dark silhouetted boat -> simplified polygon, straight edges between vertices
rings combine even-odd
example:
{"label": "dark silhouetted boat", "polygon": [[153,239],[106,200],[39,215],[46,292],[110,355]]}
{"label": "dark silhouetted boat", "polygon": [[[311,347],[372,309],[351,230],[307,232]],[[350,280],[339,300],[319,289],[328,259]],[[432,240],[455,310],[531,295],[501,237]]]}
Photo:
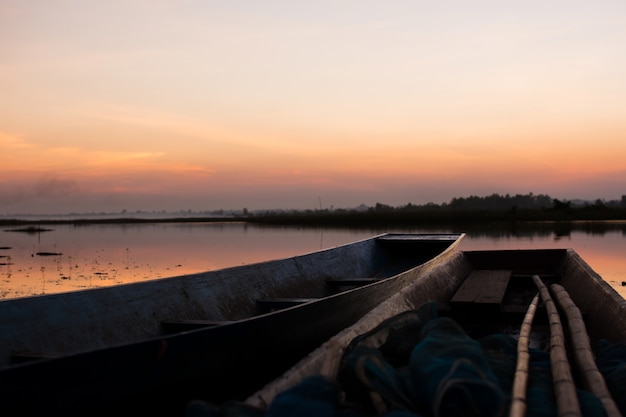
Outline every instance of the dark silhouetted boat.
{"label": "dark silhouetted boat", "polygon": [[[206,398],[215,401],[245,397],[275,378],[334,334],[351,325],[386,299],[425,277],[424,272],[452,258],[463,234],[385,234],[373,238],[301,256],[197,274],[74,292],[0,301],[0,394],[3,410],[18,410],[21,415],[88,415],[157,410],[161,415],[169,411],[177,414],[191,398]],[[432,289],[447,285],[441,282]],[[449,292],[455,281],[446,286]]]}
{"label": "dark silhouetted boat", "polygon": [[[286,397],[292,410],[302,392],[324,392],[328,398],[330,390],[301,390],[306,383],[321,383],[317,376],[323,375],[341,383],[344,405],[356,404],[356,399],[365,399],[364,409],[375,409],[378,413],[358,415],[383,415],[385,409],[402,409],[422,415],[496,415],[523,416],[532,407],[542,415],[599,415],[618,416],[626,414],[626,301],[609,285],[572,249],[457,251],[451,256],[428,263],[419,269],[419,277],[313,351],[287,372],[248,398],[242,404],[261,408],[278,407]],[[485,366],[475,358],[482,354],[497,378],[486,379]],[[506,386],[511,385],[510,391],[503,391],[493,383],[493,379]],[[460,351],[461,343],[466,343],[469,350]],[[425,399],[424,392],[432,389],[432,395]],[[459,355],[450,357],[452,350]]]}

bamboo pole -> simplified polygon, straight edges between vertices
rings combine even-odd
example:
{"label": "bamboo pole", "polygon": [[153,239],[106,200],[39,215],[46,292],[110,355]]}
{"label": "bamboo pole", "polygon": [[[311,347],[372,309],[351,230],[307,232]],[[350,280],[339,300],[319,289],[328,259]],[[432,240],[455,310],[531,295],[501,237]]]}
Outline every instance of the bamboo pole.
{"label": "bamboo pole", "polygon": [[529,372],[529,366],[530,356],[529,352],[530,336],[532,324],[540,298],[538,293],[533,299],[527,310],[520,329],[520,333],[517,346],[517,358],[515,375],[512,393],[512,399],[509,413],[509,417],[524,417],[526,413],[527,405],[526,401]]}
{"label": "bamboo pole", "polygon": [[552,284],[551,289],[561,309],[564,313],[568,321],[575,362],[580,372],[586,388],[601,400],[608,417],[621,417],[622,415],[614,401],[607,387],[604,379],[597,367],[584,321],[581,312],[569,295],[565,288],[557,284]]}
{"label": "bamboo pole", "polygon": [[565,338],[559,314],[555,304],[550,295],[548,288],[538,275],[534,275],[533,279],[538,289],[548,314],[550,329],[550,351],[551,371],[553,379],[554,391],[557,404],[557,413],[558,417],[578,417],[582,416],[574,383],[565,347]]}

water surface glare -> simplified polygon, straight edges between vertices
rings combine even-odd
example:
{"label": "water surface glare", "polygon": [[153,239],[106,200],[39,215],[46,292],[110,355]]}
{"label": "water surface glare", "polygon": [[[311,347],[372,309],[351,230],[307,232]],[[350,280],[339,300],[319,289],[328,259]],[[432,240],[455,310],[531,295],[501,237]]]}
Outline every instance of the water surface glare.
{"label": "water surface glare", "polygon": [[[31,233],[9,231],[10,227],[2,227],[0,234],[0,299],[55,293],[114,285],[212,270],[293,256],[349,243],[386,232],[443,233],[460,232],[449,228],[435,229],[321,229],[286,227],[268,227],[238,222],[228,223],[177,223],[64,225],[44,226],[51,231]],[[485,249],[508,249],[573,248],[608,282],[625,298],[626,288],[620,284],[626,280],[626,236],[621,223],[620,227],[604,229],[601,234],[577,229],[569,230],[565,233],[542,229],[537,232],[513,233],[509,231],[468,231],[460,247],[464,250]]]}

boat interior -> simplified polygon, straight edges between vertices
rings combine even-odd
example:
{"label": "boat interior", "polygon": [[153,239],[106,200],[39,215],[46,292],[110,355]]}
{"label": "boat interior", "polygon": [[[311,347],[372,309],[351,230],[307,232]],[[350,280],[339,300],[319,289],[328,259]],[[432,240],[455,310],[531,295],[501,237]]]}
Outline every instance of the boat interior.
{"label": "boat interior", "polygon": [[[325,384],[312,369],[336,382],[342,399],[335,407],[357,410],[365,415],[381,415],[392,410],[407,410],[422,415],[505,415],[516,416],[589,415],[626,416],[626,302],[571,249],[547,249],[543,250],[466,251],[424,273],[423,279],[380,305],[355,325],[332,339],[287,373],[285,379],[275,381],[247,399],[249,405],[280,409],[283,400],[291,395],[297,396],[309,384]],[[299,384],[288,383],[295,374]]]}

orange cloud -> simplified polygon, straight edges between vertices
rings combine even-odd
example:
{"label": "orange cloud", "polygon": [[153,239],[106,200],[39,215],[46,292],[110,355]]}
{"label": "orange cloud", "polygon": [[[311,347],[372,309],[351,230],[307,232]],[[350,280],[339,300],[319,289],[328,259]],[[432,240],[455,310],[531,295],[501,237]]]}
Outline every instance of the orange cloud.
{"label": "orange cloud", "polygon": [[166,189],[176,190],[177,184],[198,184],[215,174],[215,170],[202,165],[170,160],[166,152],[142,151],[113,151],[95,150],[72,146],[47,146],[30,142],[4,133],[0,138],[0,147],[2,151],[2,166],[0,166],[0,184],[4,183],[9,188],[4,188],[5,201],[19,201],[30,198],[50,197],[54,195],[83,194],[131,194],[136,193],[145,194],[162,192]]}

